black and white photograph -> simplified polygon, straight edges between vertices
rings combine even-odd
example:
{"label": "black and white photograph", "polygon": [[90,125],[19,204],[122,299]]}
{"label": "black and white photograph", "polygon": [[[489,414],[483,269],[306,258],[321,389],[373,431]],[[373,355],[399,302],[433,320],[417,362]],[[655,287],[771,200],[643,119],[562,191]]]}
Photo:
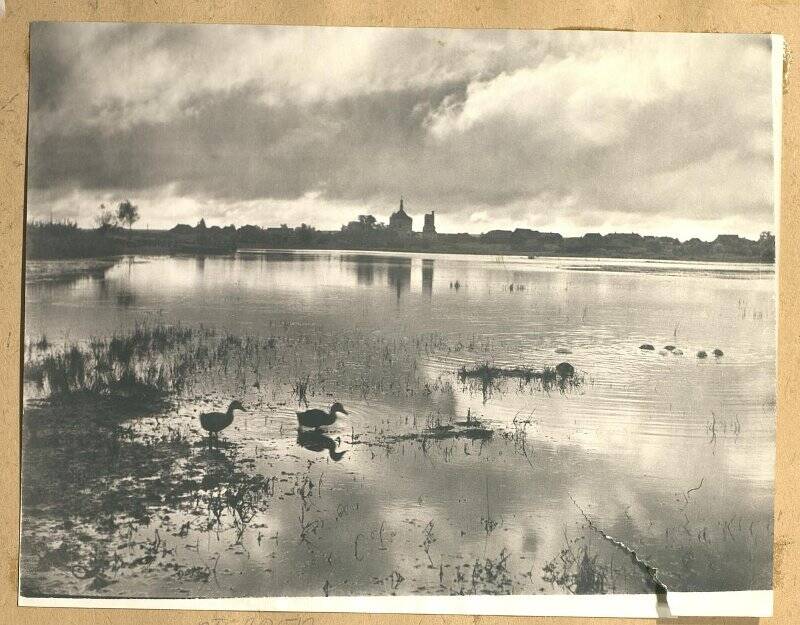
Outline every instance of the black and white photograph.
{"label": "black and white photograph", "polygon": [[776,35],[416,28],[38,22],[31,25],[22,362],[20,604],[346,611],[655,616],[670,613],[768,615],[772,608],[780,141],[783,41]]}

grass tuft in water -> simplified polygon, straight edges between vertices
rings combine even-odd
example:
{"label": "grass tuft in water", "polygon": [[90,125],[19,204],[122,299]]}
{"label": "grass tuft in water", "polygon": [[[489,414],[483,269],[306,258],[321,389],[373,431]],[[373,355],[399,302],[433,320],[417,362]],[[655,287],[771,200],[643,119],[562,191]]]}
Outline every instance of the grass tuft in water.
{"label": "grass tuft in water", "polygon": [[572,594],[604,594],[615,590],[613,579],[613,568],[599,561],[597,554],[591,555],[583,537],[568,539],[565,534],[565,545],[557,556],[543,567],[543,580]]}
{"label": "grass tuft in water", "polygon": [[74,344],[34,357],[30,355],[24,366],[24,379],[48,390],[52,396],[65,396],[80,393],[88,393],[101,396],[138,397],[162,394],[181,389],[190,371],[202,362],[207,351],[200,340],[208,336],[207,332],[179,326],[137,324],[130,335],[117,335],[106,340],[94,339],[86,345]]}
{"label": "grass tuft in water", "polygon": [[[582,376],[574,374],[574,369],[566,363],[554,367],[546,366],[541,369],[525,367],[501,368],[486,362],[469,367],[464,366],[458,370],[458,378],[462,383],[471,382],[479,382],[485,399],[493,389],[497,389],[501,381],[509,379],[518,379],[522,385],[537,383],[543,391],[548,392],[554,389],[564,392],[579,387],[583,382]],[[573,373],[569,375],[563,375],[558,369],[566,364]]]}

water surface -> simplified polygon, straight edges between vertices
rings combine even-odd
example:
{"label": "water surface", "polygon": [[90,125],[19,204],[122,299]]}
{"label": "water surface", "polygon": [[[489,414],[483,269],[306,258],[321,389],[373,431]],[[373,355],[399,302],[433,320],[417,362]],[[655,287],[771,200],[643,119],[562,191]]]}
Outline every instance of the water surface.
{"label": "water surface", "polygon": [[[210,332],[275,340],[262,362],[209,374],[175,397],[162,414],[133,414],[108,440],[87,451],[79,407],[41,403],[42,393],[26,386],[23,505],[23,593],[118,596],[215,596],[603,592],[647,592],[647,580],[624,553],[600,537],[586,520],[623,542],[656,567],[670,591],[770,589],[775,407],[775,278],[771,266],[712,263],[256,250],[225,257],[131,257],[58,278],[58,266],[32,262],[26,293],[26,339],[32,343],[45,334],[54,348],[130,331],[141,320],[208,328]],[[459,369],[480,363],[539,369],[566,360],[576,367],[580,384],[563,389],[503,379],[487,387],[458,378]],[[308,405],[324,408],[340,400],[349,411],[320,438],[298,437],[296,383],[308,382]],[[196,414],[223,409],[236,397],[247,405],[214,450],[204,445]],[[455,435],[469,414],[488,434],[478,437]],[[82,472],[74,475],[61,465],[78,444]],[[592,584],[577,580],[591,564]],[[345,456],[335,462],[327,448],[331,445]],[[661,350],[673,344],[683,355]]]}

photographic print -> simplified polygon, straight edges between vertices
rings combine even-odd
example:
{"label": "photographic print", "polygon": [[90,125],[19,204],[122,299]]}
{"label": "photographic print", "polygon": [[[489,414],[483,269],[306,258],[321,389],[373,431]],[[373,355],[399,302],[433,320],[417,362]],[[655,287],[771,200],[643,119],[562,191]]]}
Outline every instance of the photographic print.
{"label": "photographic print", "polygon": [[772,35],[37,22],[31,26],[24,296],[20,604],[530,614],[655,615],[656,606],[678,613],[765,615],[771,612],[776,395],[776,268],[782,39]]}

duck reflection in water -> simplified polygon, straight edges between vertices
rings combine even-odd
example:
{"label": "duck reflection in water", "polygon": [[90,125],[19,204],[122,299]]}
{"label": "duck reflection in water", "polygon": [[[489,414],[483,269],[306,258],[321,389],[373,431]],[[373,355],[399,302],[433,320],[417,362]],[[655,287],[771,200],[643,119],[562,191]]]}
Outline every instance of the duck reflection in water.
{"label": "duck reflection in water", "polygon": [[327,450],[331,459],[336,462],[340,461],[347,451],[336,452],[337,441],[317,430],[304,430],[298,429],[297,443],[304,448],[316,452],[322,452]]}

